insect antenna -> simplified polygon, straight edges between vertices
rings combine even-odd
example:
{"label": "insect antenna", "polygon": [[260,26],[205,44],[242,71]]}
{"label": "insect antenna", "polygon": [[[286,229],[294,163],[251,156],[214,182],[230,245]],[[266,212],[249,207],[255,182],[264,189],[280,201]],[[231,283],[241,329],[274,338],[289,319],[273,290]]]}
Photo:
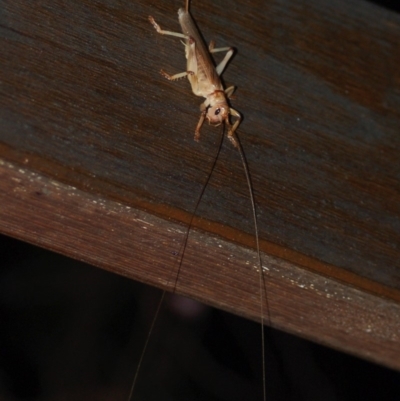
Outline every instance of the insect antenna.
{"label": "insect antenna", "polygon": [[188,225],[186,231],[185,239],[182,245],[182,251],[180,260],[174,283],[173,292],[175,292],[180,273],[184,258],[185,252],[186,247],[188,242],[190,231],[192,227],[195,216],[196,218],[197,211],[202,199],[206,189],[207,188],[216,166],[222,146],[224,134],[222,125],[220,139],[216,154],[213,159],[213,163],[211,167],[205,182],[204,183],[201,191],[198,197],[194,210],[192,214]]}
{"label": "insect antenna", "polygon": [[[199,195],[192,215],[186,229],[184,240],[181,246],[180,257],[177,270],[175,274],[174,283],[172,293],[175,293],[181,270],[183,263],[190,232],[200,204],[207,187],[213,174],[222,146],[224,134],[224,125],[221,125],[221,131],[220,140],[216,154],[213,160],[213,163]],[[163,290],[161,295],[145,341],[134,376],[134,377],[127,401],[131,401],[138,379],[140,370],[152,335],[166,295],[166,290]],[[171,281],[174,272],[172,269],[167,280],[167,287]]]}
{"label": "insect antenna", "polygon": [[261,257],[259,235],[256,207],[252,182],[247,162],[243,148],[235,131],[231,132],[235,142],[235,146],[238,150],[242,163],[247,182],[252,211],[254,226],[254,230],[256,242],[256,247],[259,271],[259,281],[260,303],[261,344],[262,356],[263,388],[263,397],[264,401],[267,399],[266,392],[266,375],[265,352],[265,334],[264,325],[265,321],[264,314],[264,301],[267,313],[269,326],[271,326],[271,324],[266,286]]}

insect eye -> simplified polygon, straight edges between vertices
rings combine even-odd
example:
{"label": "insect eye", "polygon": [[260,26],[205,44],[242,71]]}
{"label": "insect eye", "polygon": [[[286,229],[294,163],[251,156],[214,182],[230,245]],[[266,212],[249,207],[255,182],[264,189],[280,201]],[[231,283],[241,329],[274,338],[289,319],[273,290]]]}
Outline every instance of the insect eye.
{"label": "insect eye", "polygon": [[221,109],[219,108],[215,110],[215,115],[218,115],[220,113]]}

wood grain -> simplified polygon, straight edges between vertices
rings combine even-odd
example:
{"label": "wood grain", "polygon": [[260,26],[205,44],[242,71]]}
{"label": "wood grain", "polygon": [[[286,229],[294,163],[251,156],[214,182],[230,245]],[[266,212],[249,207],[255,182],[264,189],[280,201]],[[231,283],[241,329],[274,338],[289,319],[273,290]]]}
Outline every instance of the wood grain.
{"label": "wood grain", "polygon": [[[238,86],[234,105],[245,117],[239,131],[251,173],[257,205],[263,261],[266,271],[269,309],[267,318],[273,326],[399,369],[400,304],[400,166],[398,160],[400,140],[400,16],[370,4],[351,1],[265,2],[255,1],[229,3],[225,1],[194,3],[191,10],[206,39],[215,39],[218,46],[234,45],[238,50],[223,79]],[[217,150],[219,130],[205,126],[200,144],[192,141],[201,99],[192,96],[186,79],[173,84],[160,77],[160,67],[173,74],[186,68],[180,41],[158,35],[146,19],[150,13],[166,29],[179,30],[176,13],[181,1],[149,4],[142,1],[52,2],[31,3],[5,0],[1,20],[0,125],[1,189],[0,228],[1,232],[162,288],[171,288],[187,226]],[[259,320],[259,300],[251,214],[245,179],[236,150],[226,141],[194,222],[176,291],[248,317]]]}

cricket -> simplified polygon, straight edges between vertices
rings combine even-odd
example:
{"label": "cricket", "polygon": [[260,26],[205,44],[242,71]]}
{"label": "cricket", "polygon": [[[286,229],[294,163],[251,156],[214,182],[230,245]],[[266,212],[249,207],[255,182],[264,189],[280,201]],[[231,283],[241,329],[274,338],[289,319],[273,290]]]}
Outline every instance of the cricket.
{"label": "cricket", "polygon": [[[189,12],[189,0],[186,0],[186,4],[185,9],[178,9],[178,17],[183,33],[162,30],[153,17],[149,16],[149,20],[159,34],[174,36],[185,40],[185,54],[187,61],[187,71],[171,75],[161,70],[162,75],[169,80],[176,80],[187,76],[191,85],[193,93],[206,99],[200,106],[201,115],[195,131],[195,140],[198,141],[200,137],[200,130],[206,118],[211,125],[217,126],[224,122],[228,128],[228,137],[236,148],[238,143],[235,137],[235,132],[241,121],[241,117],[239,113],[228,105],[228,99],[234,93],[234,85],[224,90],[220,77],[230,59],[234,53],[234,49],[229,47],[215,48],[215,43],[211,40],[208,50]],[[227,52],[223,60],[215,67],[210,54],[223,51]],[[230,123],[229,114],[237,118],[233,126]]]}
{"label": "cricket", "polygon": [[[185,7],[178,10],[178,17],[182,33],[162,29],[151,15],[147,18],[159,34],[180,38],[185,48],[185,54],[187,61],[186,71],[170,75],[161,69],[161,74],[167,79],[171,81],[187,77],[191,85],[191,89],[196,96],[206,98],[200,106],[200,118],[195,129],[194,141],[199,141],[201,128],[206,119],[210,125],[216,126],[223,125],[227,130],[227,137],[239,153],[247,183],[251,205],[257,255],[257,260],[259,275],[259,285],[261,328],[262,371],[263,375],[262,387],[264,401],[266,400],[265,360],[264,339],[264,301],[267,306],[267,297],[260,250],[256,207],[250,175],[244,152],[236,133],[242,119],[240,113],[231,107],[228,100],[232,97],[235,87],[231,86],[225,89],[220,77],[234,53],[234,48],[230,47],[215,48],[215,42],[211,41],[208,47],[205,43],[189,11],[189,0],[186,0]],[[156,320],[164,297],[165,291],[162,296],[145,343],[135,374],[128,400],[132,400],[141,364]],[[211,55],[220,52],[226,52],[222,61],[216,66]],[[231,117],[236,120],[232,125],[230,120]],[[204,191],[204,187],[200,197],[199,202]],[[195,210],[192,217],[196,214]]]}

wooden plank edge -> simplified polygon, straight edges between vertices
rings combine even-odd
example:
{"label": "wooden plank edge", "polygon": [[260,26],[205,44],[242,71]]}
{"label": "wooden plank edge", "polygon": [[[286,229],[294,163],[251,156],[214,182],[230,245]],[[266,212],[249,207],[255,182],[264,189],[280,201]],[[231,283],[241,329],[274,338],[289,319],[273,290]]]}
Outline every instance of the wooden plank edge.
{"label": "wooden plank edge", "polygon": [[[174,280],[173,271],[177,270],[186,227],[123,204],[90,194],[25,168],[0,159],[0,229],[3,233],[125,276],[162,288],[172,289]],[[393,368],[400,370],[400,304],[394,300],[377,296],[341,282],[315,273],[291,262],[263,253],[269,307],[265,312],[265,319],[274,327]],[[176,292],[251,319],[259,320],[259,305],[258,276],[255,251],[200,231],[192,231],[185,252]]]}

